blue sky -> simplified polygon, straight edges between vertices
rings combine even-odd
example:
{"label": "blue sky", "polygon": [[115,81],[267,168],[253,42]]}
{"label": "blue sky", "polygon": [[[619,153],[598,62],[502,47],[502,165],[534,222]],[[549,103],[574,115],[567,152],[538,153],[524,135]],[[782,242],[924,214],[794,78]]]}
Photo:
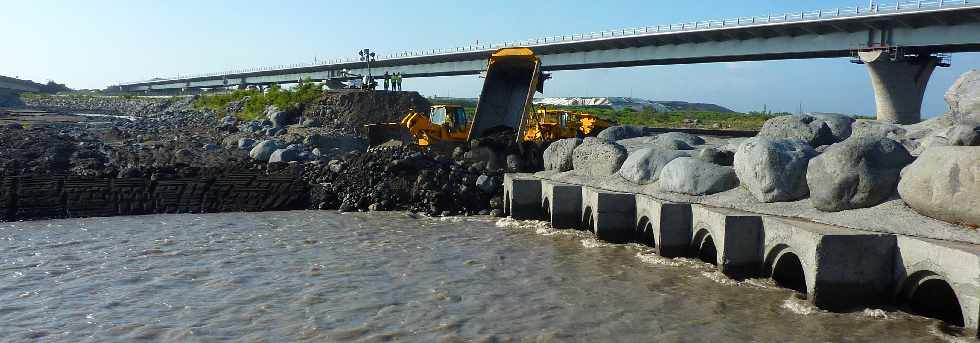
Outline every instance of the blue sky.
{"label": "blue sky", "polygon": [[[713,1],[518,1],[181,1],[30,1],[0,0],[0,23],[4,23],[3,51],[0,55],[0,74],[42,81],[53,79],[75,88],[101,88],[117,82],[245,67],[303,62],[326,58],[353,56],[360,48],[370,48],[380,53],[427,48],[451,47],[476,42],[495,42],[553,35],[708,19],[716,19],[868,4],[866,0],[786,1],[765,0]],[[769,109],[795,112],[802,103],[805,110],[868,114],[874,113],[874,101],[867,70],[844,59],[823,59],[641,67],[557,72],[547,86],[545,96],[632,96],[658,100],[679,100],[715,103],[742,111],[756,110],[767,104]],[[937,70],[929,84],[923,111],[925,116],[939,115],[947,109],[941,96],[962,72],[980,67],[980,53],[954,54],[952,67]],[[472,76],[408,79],[404,87],[427,95],[476,97],[483,79]]]}

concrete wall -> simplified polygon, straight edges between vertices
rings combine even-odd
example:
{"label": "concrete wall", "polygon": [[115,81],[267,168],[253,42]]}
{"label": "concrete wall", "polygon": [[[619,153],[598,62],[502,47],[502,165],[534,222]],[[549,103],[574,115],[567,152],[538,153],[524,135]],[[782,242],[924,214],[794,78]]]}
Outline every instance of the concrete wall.
{"label": "concrete wall", "polygon": [[189,178],[153,181],[148,178],[100,179],[58,176],[0,177],[0,220],[14,220],[167,213],[253,211],[299,209],[304,207],[306,195],[305,184],[300,177],[288,176],[270,176],[251,173],[232,173],[221,177],[203,178]]}

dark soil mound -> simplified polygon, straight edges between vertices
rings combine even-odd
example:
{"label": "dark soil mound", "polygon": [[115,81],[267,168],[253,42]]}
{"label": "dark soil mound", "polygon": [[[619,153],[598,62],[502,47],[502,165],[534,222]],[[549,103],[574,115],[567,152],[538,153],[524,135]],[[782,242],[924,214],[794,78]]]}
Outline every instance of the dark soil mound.
{"label": "dark soil mound", "polygon": [[415,92],[372,91],[364,90],[331,90],[325,92],[314,102],[306,106],[303,114],[305,118],[318,120],[327,128],[349,133],[364,133],[364,125],[368,124],[398,121],[402,116],[412,109],[427,113],[431,105],[427,99]]}

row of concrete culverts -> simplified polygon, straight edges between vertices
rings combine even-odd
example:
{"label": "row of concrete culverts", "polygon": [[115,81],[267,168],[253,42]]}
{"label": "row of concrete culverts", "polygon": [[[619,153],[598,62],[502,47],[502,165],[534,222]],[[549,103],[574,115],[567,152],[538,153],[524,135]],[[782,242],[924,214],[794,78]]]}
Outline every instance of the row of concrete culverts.
{"label": "row of concrete culverts", "polygon": [[808,198],[813,207],[822,211],[841,211],[875,206],[899,196],[918,213],[955,224],[980,225],[980,93],[980,72],[973,71],[966,74],[946,93],[951,112],[941,117],[913,125],[897,125],[868,120],[856,120],[845,115],[817,113],[777,117],[767,121],[756,137],[745,139],[714,139],[707,143],[702,137],[677,132],[655,135],[640,127],[622,126],[608,129],[595,138],[561,140],[550,145],[544,153],[545,169],[591,177],[617,177],[639,185],[654,185],[660,191],[696,195],[709,195],[740,187],[747,189],[757,201],[764,203],[795,201]]}
{"label": "row of concrete culverts", "polygon": [[566,183],[555,178],[553,174],[508,174],[504,183],[504,206],[515,219],[548,219],[554,228],[588,230],[603,240],[616,243],[637,243],[649,246],[659,255],[667,258],[694,257],[716,266],[721,274],[739,280],[750,278],[772,278],[778,285],[801,292],[806,299],[821,309],[845,312],[867,308],[893,308],[897,305],[904,311],[940,319],[952,325],[976,329],[980,302],[976,277],[980,271],[980,250],[947,242],[856,230],[789,218],[696,204],[661,200],[648,195],[604,190],[596,187],[602,185]]}

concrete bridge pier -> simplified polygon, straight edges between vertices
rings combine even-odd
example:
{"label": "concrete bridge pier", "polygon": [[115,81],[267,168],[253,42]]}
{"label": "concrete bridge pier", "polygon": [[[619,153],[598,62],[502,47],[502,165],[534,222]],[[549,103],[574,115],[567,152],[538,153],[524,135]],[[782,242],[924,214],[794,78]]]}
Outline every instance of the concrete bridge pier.
{"label": "concrete bridge pier", "polygon": [[938,57],[926,54],[912,55],[905,55],[896,50],[873,50],[859,52],[858,56],[861,63],[865,64],[868,68],[875,94],[876,102],[877,120],[900,124],[913,124],[921,121],[921,109],[924,93],[930,77],[940,60]]}

